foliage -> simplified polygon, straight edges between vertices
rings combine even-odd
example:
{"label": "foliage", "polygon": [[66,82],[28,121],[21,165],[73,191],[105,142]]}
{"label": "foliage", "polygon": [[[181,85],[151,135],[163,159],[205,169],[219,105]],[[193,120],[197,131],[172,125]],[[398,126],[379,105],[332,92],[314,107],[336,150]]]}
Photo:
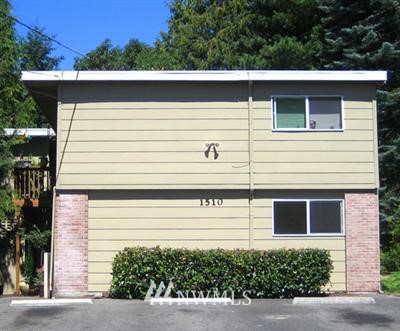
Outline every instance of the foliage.
{"label": "foliage", "polygon": [[242,0],[227,1],[221,0],[204,1],[188,0],[175,0],[170,3],[171,15],[168,32],[162,35],[162,42],[168,51],[177,61],[183,69],[199,70],[216,69],[313,69],[318,65],[319,55],[321,49],[318,26],[320,15],[317,0],[252,1]]}
{"label": "foliage", "polygon": [[44,272],[42,271],[38,272],[37,273],[37,274],[33,282],[35,286],[42,286],[44,283]]}
{"label": "foliage", "polygon": [[281,250],[260,251],[252,250],[224,250],[220,249],[206,250],[191,250],[183,249],[134,247],[125,249],[116,255],[113,262],[112,273],[113,277],[110,292],[114,297],[123,298],[138,298],[143,299],[151,284],[151,280],[158,284],[162,281],[167,284],[172,279],[176,290],[184,291],[188,290],[203,291],[218,289],[218,291],[234,290],[236,294],[241,293],[245,290],[251,290],[250,297],[292,297],[298,295],[314,295],[321,292],[321,287],[328,284],[330,275],[333,268],[328,251],[317,249]]}
{"label": "foliage", "polygon": [[[45,29],[38,26],[34,26],[33,29],[38,32],[29,31],[26,36],[19,38],[18,42],[20,50],[19,63],[20,70],[30,71],[28,70],[40,70],[44,71],[49,70],[56,70],[63,59],[63,56],[53,56],[52,54],[55,49],[51,40],[45,37]],[[49,125],[48,121],[44,115],[39,109],[34,101],[25,89],[24,97],[26,98],[27,109],[32,123],[31,127],[48,127]]]}
{"label": "foliage", "polygon": [[23,228],[22,234],[22,238],[32,247],[36,249],[43,249],[48,246],[49,241],[51,236],[51,230],[41,230],[35,225],[33,225],[33,229],[29,231],[24,230]]}
{"label": "foliage", "polygon": [[26,283],[30,285],[33,284],[36,276],[36,273],[34,259],[32,251],[29,245],[28,244],[25,255],[25,259],[21,266],[21,273]]}
{"label": "foliage", "polygon": [[383,291],[391,293],[396,293],[400,294],[400,272],[396,272],[391,274],[386,278],[382,280],[382,287]]}
{"label": "foliage", "polygon": [[[323,51],[323,60],[324,68],[329,69],[356,70],[387,70],[389,74],[388,82],[378,92],[378,116],[381,189],[380,206],[382,223],[381,228],[383,249],[385,253],[393,247],[393,253],[385,254],[383,258],[385,264],[389,263],[388,258],[398,256],[399,236],[394,235],[400,223],[399,211],[400,201],[400,79],[400,5],[398,0],[371,0],[360,2],[353,2],[345,0],[323,0],[321,9],[324,13],[322,24],[324,34]],[[391,266],[400,265],[397,261],[392,261]]]}
{"label": "foliage", "polygon": [[11,19],[7,18],[3,13],[8,14],[10,10],[10,6],[8,1],[0,1],[0,29],[1,32],[0,37],[0,135],[0,221],[10,220],[13,219],[14,209],[9,179],[12,167],[12,155],[11,150],[13,141],[4,136],[3,129],[7,127],[11,127],[15,123],[23,123],[19,110],[22,106],[20,101],[22,94],[22,88],[19,82],[17,57],[18,59],[18,51]]}

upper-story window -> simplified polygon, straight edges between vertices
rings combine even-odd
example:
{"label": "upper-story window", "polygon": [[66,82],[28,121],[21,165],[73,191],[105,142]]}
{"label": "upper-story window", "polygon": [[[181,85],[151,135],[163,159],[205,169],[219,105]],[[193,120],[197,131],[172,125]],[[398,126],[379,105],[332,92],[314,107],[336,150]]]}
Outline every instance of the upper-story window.
{"label": "upper-story window", "polygon": [[300,131],[308,130],[311,131],[318,131],[343,130],[343,116],[342,97],[338,96],[275,96],[272,98],[273,114],[273,129],[287,131],[287,130]]}

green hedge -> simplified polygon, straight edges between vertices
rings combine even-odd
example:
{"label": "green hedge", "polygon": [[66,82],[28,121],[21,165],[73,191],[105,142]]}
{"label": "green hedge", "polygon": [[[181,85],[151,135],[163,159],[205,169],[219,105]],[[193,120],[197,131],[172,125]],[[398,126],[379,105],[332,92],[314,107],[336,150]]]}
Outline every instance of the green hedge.
{"label": "green hedge", "polygon": [[276,297],[286,297],[316,295],[321,293],[321,287],[329,283],[330,274],[333,268],[329,252],[321,249],[286,249],[262,251],[254,250],[224,250],[220,249],[200,250],[134,247],[135,248],[126,248],[115,256],[112,268],[112,281],[110,293],[113,297],[131,299],[143,299],[147,293],[152,279],[158,286],[162,280],[166,285],[172,279],[175,289],[183,292],[187,290],[204,291],[218,289],[219,291],[234,290],[237,297],[245,290],[251,290],[248,296],[261,298]]}

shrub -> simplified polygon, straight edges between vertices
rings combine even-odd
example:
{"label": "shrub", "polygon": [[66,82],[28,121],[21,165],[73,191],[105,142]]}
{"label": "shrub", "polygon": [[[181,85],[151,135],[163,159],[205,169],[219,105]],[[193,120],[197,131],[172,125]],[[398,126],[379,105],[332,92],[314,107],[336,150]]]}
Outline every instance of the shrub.
{"label": "shrub", "polygon": [[387,272],[391,272],[400,271],[400,243],[394,245],[387,251],[382,253],[381,256],[381,260],[382,272],[387,273]]}
{"label": "shrub", "polygon": [[[112,281],[110,293],[113,297],[131,299],[144,299],[152,280],[158,285],[162,281],[167,285],[171,279],[174,284],[174,289],[181,291],[204,291],[218,289],[218,291],[235,291],[235,296],[239,295],[245,290],[250,290],[249,296],[262,298],[316,295],[321,293],[321,288],[329,283],[330,274],[333,268],[329,252],[321,249],[284,249],[263,251],[253,250],[224,250],[220,249],[204,250],[192,250],[184,249],[135,247],[133,248],[126,248],[115,256],[112,267]],[[172,294],[176,294],[173,289]]]}

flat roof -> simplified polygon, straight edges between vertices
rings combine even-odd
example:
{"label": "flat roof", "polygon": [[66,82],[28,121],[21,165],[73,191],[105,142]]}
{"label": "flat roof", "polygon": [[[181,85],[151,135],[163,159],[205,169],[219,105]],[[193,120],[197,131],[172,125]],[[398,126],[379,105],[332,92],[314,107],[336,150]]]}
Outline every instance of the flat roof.
{"label": "flat roof", "polygon": [[3,133],[7,136],[21,136],[42,137],[53,137],[56,135],[53,129],[49,128],[50,129],[44,128],[5,128]]}
{"label": "flat roof", "polygon": [[264,71],[260,70],[249,71],[241,70],[239,71],[22,71],[22,81],[27,82],[69,82],[80,81],[84,82],[101,81],[202,81],[303,81],[318,81],[381,82],[387,81],[387,71],[331,71],[275,70]]}

